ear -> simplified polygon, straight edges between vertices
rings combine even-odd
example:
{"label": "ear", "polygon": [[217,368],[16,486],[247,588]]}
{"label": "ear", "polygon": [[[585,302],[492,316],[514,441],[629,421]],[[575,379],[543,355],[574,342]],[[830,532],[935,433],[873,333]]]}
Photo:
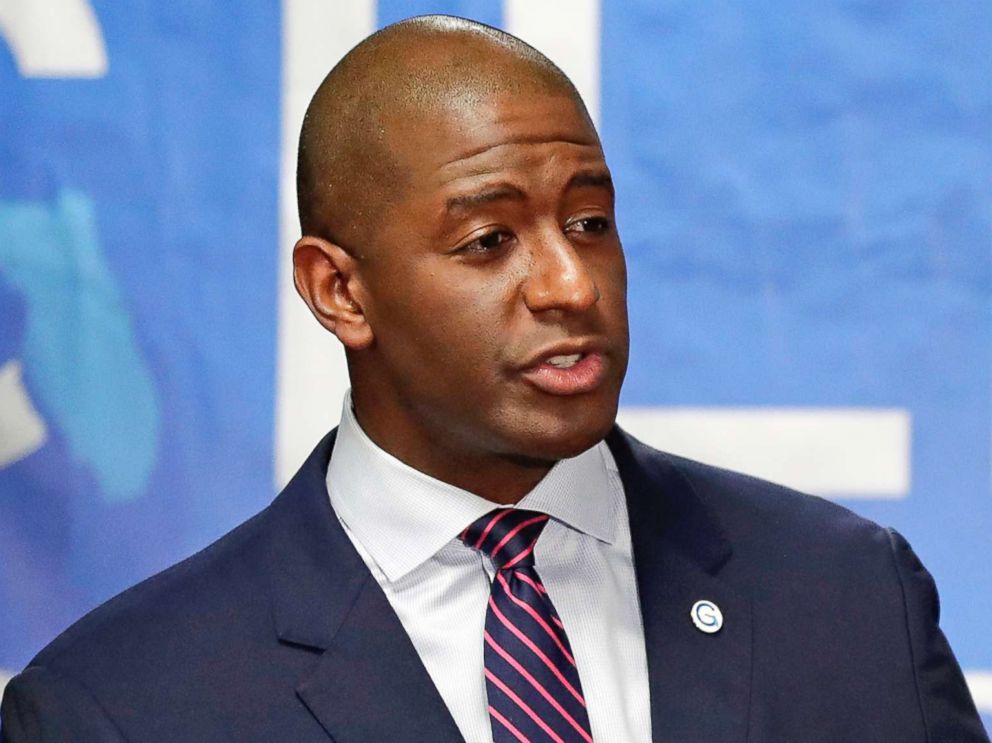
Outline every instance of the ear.
{"label": "ear", "polygon": [[338,245],[314,236],[304,236],[296,244],[293,251],[294,281],[296,289],[318,321],[339,339],[348,350],[359,350],[367,347],[372,343],[373,335],[362,306],[363,292],[356,259]]}

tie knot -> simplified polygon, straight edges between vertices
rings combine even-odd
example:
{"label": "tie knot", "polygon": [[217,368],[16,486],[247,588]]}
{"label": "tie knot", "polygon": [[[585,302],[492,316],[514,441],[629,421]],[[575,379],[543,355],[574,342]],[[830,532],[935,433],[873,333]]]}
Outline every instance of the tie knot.
{"label": "tie knot", "polygon": [[490,556],[498,570],[534,565],[533,548],[549,518],[546,514],[522,509],[502,508],[490,512],[469,525],[459,537],[469,546]]}

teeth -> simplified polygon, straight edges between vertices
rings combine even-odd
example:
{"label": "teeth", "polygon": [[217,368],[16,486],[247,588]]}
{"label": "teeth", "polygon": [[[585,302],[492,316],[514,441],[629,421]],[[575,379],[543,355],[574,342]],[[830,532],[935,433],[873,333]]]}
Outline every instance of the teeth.
{"label": "teeth", "polygon": [[547,363],[557,368],[565,369],[574,366],[580,359],[582,356],[581,352],[576,354],[561,355],[548,358]]}

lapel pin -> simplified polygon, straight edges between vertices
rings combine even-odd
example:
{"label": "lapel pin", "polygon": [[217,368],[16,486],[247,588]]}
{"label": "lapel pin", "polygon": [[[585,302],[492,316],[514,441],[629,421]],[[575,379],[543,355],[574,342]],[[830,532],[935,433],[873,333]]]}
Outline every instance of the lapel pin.
{"label": "lapel pin", "polygon": [[708,600],[699,600],[694,603],[690,612],[690,616],[695,627],[700,631],[707,634],[713,634],[719,631],[723,625],[723,619],[722,612],[716,604]]}

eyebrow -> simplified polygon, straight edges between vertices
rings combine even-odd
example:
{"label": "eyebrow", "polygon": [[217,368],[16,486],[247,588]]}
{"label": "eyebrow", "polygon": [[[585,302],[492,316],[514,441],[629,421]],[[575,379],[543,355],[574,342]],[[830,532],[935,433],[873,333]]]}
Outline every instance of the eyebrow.
{"label": "eyebrow", "polygon": [[584,171],[574,174],[566,185],[565,190],[581,187],[589,187],[604,188],[612,194],[614,193],[614,186],[611,175],[606,171],[595,170],[597,171]]}
{"label": "eyebrow", "polygon": [[500,200],[509,200],[520,201],[525,200],[525,195],[518,187],[508,184],[499,184],[478,192],[454,196],[446,200],[445,209],[449,213],[467,209]]}
{"label": "eyebrow", "polygon": [[[449,214],[501,200],[523,201],[527,196],[516,186],[506,183],[500,183],[484,189],[478,192],[459,195],[448,198],[445,203],[445,211]],[[606,171],[594,170],[596,171],[584,171],[574,174],[566,184],[564,191],[576,188],[586,187],[603,188],[614,194],[614,185],[610,174]]]}

